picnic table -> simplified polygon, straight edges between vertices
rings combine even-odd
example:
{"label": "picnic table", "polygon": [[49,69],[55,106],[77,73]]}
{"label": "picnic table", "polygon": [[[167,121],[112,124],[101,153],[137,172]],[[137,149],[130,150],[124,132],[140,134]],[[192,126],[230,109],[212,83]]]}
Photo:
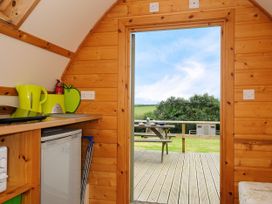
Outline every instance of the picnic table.
{"label": "picnic table", "polygon": [[[135,139],[134,137],[134,142],[158,142],[162,143],[161,162],[163,162],[164,149],[166,146],[166,154],[168,154],[168,143],[172,142],[170,138],[176,136],[174,135],[169,133],[171,128],[173,128],[176,126],[167,124],[146,123],[137,123],[139,124],[134,124],[134,127],[142,128],[146,129],[150,129],[153,133],[146,133],[136,132],[135,131],[134,136],[141,136],[144,138],[140,139]],[[149,138],[152,137],[151,139]]]}

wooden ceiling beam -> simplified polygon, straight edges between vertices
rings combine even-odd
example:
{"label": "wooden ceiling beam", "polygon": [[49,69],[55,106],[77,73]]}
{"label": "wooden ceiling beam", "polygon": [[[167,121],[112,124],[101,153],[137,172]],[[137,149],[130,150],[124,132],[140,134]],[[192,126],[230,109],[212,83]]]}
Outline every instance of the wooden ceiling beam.
{"label": "wooden ceiling beam", "polygon": [[46,50],[63,56],[68,58],[72,58],[74,54],[72,51],[66,49],[54,44],[39,38],[23,31],[17,30],[19,29],[14,26],[5,22],[0,22],[0,33],[4,34],[8,36],[24,42],[28,43]]}
{"label": "wooden ceiling beam", "polygon": [[[18,93],[16,89],[17,88],[11,87],[0,86],[0,96],[18,96]],[[54,92],[55,91],[51,91],[47,90],[48,94],[53,94]]]}
{"label": "wooden ceiling beam", "polygon": [[272,19],[272,15],[265,9],[255,0],[249,0],[253,5],[257,7],[270,18],[271,21]]}
{"label": "wooden ceiling beam", "polygon": [[8,96],[17,96],[18,94],[15,88],[13,87],[6,87],[0,86],[0,97],[1,95]]}
{"label": "wooden ceiling beam", "polygon": [[40,1],[41,0],[15,0],[17,1],[11,0],[1,0],[0,7],[0,16],[2,16],[2,18],[1,19],[5,21],[18,27],[23,23],[26,18],[32,11]]}

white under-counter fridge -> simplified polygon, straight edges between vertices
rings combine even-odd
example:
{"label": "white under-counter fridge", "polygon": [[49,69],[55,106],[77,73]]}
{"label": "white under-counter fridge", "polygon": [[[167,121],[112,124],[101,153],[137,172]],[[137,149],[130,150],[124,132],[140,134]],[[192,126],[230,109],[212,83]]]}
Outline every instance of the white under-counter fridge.
{"label": "white under-counter fridge", "polygon": [[80,204],[80,194],[81,172],[81,141],[82,131],[73,129],[55,129],[47,129],[43,130],[41,142],[41,204]]}

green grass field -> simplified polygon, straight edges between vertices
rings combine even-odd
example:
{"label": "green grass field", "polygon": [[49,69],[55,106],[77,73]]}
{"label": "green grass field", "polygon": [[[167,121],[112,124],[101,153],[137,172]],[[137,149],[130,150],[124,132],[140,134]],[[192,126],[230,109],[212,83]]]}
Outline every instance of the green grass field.
{"label": "green grass field", "polygon": [[[186,143],[185,150],[187,152],[219,152],[220,150],[220,141],[219,137],[213,138],[202,138],[196,137],[198,138],[187,137],[186,140],[185,145]],[[135,143],[135,150],[156,150],[161,151],[161,143],[143,142],[144,143],[138,142]],[[181,137],[177,137],[172,139],[172,143],[169,143],[169,151],[177,152],[181,152],[182,142],[182,141]]]}
{"label": "green grass field", "polygon": [[[213,138],[202,138],[198,137],[194,138],[190,137],[187,137],[186,140],[186,147],[185,145],[186,152],[219,152],[220,150],[220,141],[219,137]],[[155,105],[135,105],[134,108],[134,118],[137,119],[145,119],[143,115],[149,112],[153,111],[157,108],[156,107]],[[161,143],[151,143],[153,142],[148,143],[144,142],[145,143],[136,142],[135,145],[135,150],[139,149],[144,150],[156,150],[161,151]],[[177,137],[172,139],[172,143],[169,143],[169,151],[177,152],[181,152],[181,146],[182,144],[181,137]]]}
{"label": "green grass field", "polygon": [[156,106],[154,105],[135,105],[134,108],[134,118],[137,119],[144,119],[144,114],[150,112],[154,111],[156,108]]}

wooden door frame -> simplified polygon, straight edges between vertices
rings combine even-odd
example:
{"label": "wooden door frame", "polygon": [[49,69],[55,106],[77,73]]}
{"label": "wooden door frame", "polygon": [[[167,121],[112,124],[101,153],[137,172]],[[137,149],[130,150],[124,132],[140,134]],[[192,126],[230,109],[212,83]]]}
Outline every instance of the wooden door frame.
{"label": "wooden door frame", "polygon": [[119,56],[118,73],[118,123],[117,156],[117,203],[122,204],[130,203],[130,144],[131,138],[130,134],[131,128],[131,90],[130,47],[130,33],[138,31],[159,30],[179,28],[188,28],[214,26],[221,26],[222,30],[221,51],[221,113],[220,117],[221,123],[221,141],[220,145],[221,149],[220,168],[220,190],[221,204],[232,204],[234,201],[234,145],[233,141],[234,129],[234,10],[201,11],[176,13],[172,14],[156,14],[140,17],[135,17],[119,19],[118,28],[118,52]]}

